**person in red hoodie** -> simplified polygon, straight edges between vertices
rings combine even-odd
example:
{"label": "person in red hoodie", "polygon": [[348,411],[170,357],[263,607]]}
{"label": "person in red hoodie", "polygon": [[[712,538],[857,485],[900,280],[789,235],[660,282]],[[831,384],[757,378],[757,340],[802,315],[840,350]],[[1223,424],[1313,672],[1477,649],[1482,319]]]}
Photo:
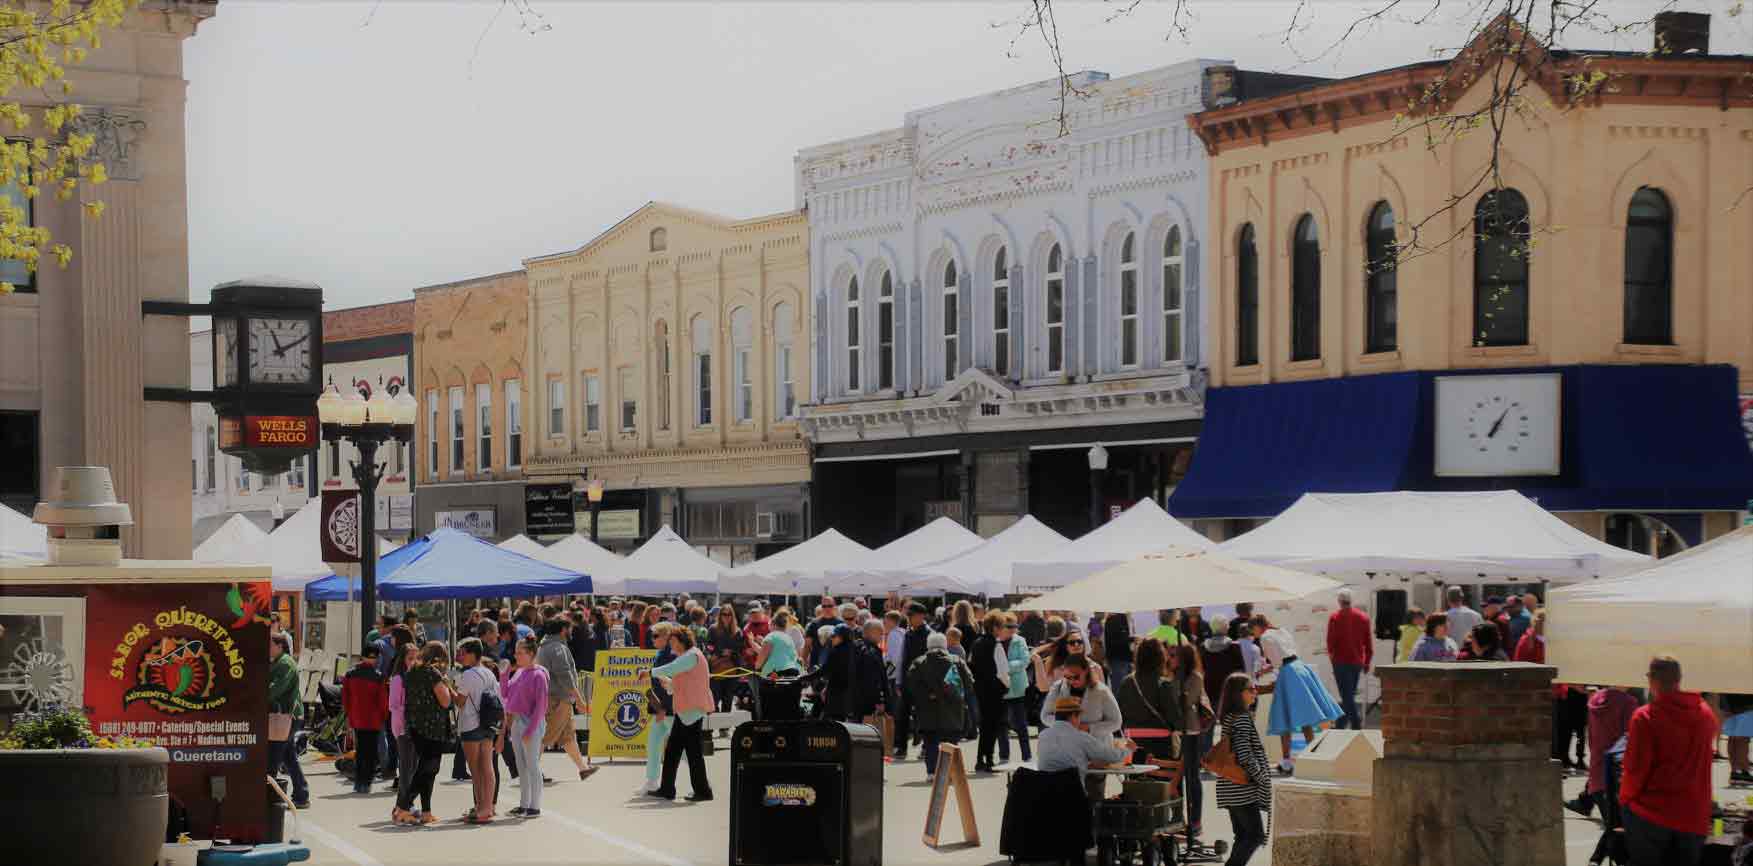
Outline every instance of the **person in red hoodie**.
{"label": "person in red hoodie", "polygon": [[368,794],[377,769],[379,734],[388,715],[388,688],[385,678],[376,668],[380,651],[376,643],[366,646],[356,666],[345,675],[342,686],[342,703],[355,739],[355,793]]}
{"label": "person in red hoodie", "polygon": [[1711,767],[1719,723],[1713,711],[1698,693],[1681,691],[1682,665],[1670,655],[1652,658],[1647,675],[1652,701],[1631,714],[1620,791],[1627,845],[1633,866],[1691,866],[1698,863],[1709,828],[1712,805]]}
{"label": "person in red hoodie", "polygon": [[1338,729],[1362,730],[1363,726],[1357,702],[1360,677],[1369,669],[1373,656],[1373,636],[1369,615],[1352,606],[1352,594],[1350,589],[1340,589],[1338,593],[1338,608],[1330,615],[1326,636],[1327,648],[1340,696],[1340,704],[1343,714],[1334,727]]}

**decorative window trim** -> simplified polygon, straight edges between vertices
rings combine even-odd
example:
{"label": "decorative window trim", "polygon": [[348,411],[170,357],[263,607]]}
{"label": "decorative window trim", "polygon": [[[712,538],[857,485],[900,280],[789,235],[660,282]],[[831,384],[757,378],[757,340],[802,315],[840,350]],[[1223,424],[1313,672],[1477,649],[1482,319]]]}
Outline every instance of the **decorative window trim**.
{"label": "decorative window trim", "polygon": [[[1141,293],[1135,231],[1128,231],[1120,241],[1116,279],[1116,308],[1118,319],[1116,358],[1119,370],[1136,370],[1142,363],[1142,328],[1140,319]],[[1130,296],[1130,312],[1127,304]]]}

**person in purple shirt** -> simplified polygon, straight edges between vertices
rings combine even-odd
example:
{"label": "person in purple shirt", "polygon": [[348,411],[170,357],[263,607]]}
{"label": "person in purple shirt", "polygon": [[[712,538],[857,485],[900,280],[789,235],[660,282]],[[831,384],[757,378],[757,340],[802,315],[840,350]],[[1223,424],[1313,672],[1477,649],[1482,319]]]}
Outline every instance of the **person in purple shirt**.
{"label": "person in purple shirt", "polygon": [[520,804],[509,812],[514,816],[531,818],[539,816],[542,782],[540,767],[548,691],[548,672],[534,661],[538,647],[533,637],[518,640],[515,650],[516,668],[507,683],[503,700],[505,713],[510,722],[499,734],[496,749],[502,752],[509,740],[521,771],[519,776]]}

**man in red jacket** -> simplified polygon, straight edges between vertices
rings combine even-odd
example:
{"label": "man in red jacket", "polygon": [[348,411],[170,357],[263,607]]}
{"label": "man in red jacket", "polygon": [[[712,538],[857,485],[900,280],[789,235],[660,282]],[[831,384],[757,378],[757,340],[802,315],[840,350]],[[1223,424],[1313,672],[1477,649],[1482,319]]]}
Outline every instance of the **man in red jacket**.
{"label": "man in red jacket", "polygon": [[350,726],[353,730],[355,745],[355,793],[369,793],[372,779],[377,769],[379,735],[388,714],[388,689],[386,679],[377,670],[379,647],[373,644],[366,646],[356,666],[345,675],[342,686],[342,702]]}
{"label": "man in red jacket", "polygon": [[1350,589],[1340,589],[1338,593],[1338,608],[1330,615],[1327,634],[1327,649],[1340,695],[1340,701],[1343,714],[1334,727],[1341,729],[1361,730],[1363,726],[1356,698],[1361,675],[1369,669],[1373,655],[1373,635],[1369,616],[1352,606],[1352,594]]}
{"label": "man in red jacket", "polygon": [[1711,767],[1718,724],[1715,714],[1697,693],[1681,691],[1681,664],[1671,656],[1656,656],[1650,663],[1647,675],[1652,701],[1631,714],[1619,799],[1626,808],[1623,818],[1632,866],[1691,866],[1698,863],[1709,827],[1712,804]]}

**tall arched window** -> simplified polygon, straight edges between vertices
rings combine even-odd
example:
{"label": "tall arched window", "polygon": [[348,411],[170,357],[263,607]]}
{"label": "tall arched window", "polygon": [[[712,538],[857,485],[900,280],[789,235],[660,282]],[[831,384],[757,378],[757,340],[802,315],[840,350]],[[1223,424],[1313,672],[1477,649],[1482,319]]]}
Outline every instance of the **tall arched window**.
{"label": "tall arched window", "polygon": [[1129,232],[1123,238],[1120,249],[1119,280],[1120,345],[1120,366],[1133,367],[1138,365],[1139,322],[1138,317],[1138,267],[1136,259],[1135,236]]}
{"label": "tall arched window", "polygon": [[667,229],[660,227],[651,230],[649,234],[649,250],[652,252],[661,252],[667,250]]}
{"label": "tall arched window", "polygon": [[1365,241],[1366,251],[1366,352],[1373,353],[1397,350],[1397,250],[1394,213],[1388,202],[1380,201],[1372,210],[1366,226]]}
{"label": "tall arched window", "polygon": [[944,370],[945,381],[953,379],[959,370],[958,364],[959,354],[959,294],[958,272],[956,264],[953,260],[946,264],[943,280],[942,297],[942,323]]}
{"label": "tall arched window", "polygon": [[1238,236],[1236,260],[1237,264],[1236,365],[1241,366],[1258,364],[1258,323],[1259,319],[1258,264],[1254,229],[1250,223],[1244,224]]}
{"label": "tall arched window", "polygon": [[1182,361],[1183,345],[1182,323],[1183,315],[1183,270],[1184,260],[1182,236],[1178,226],[1171,226],[1164,240],[1162,270],[1163,361],[1168,364]]}
{"label": "tall arched window", "polygon": [[1006,248],[1000,247],[994,256],[993,271],[993,283],[994,373],[1001,377],[1008,376],[1011,356],[1009,286],[1010,286]]}
{"label": "tall arched window", "polygon": [[1065,352],[1065,278],[1062,252],[1059,244],[1055,243],[1048,252],[1045,285],[1045,317],[1047,360],[1047,373],[1054,375],[1062,374],[1064,370]]}
{"label": "tall arched window", "polygon": [[704,427],[712,424],[712,353],[713,343],[712,326],[704,315],[695,315],[690,322],[690,332],[694,362],[693,367],[695,402],[695,425]]}
{"label": "tall arched window", "polygon": [[667,322],[660,320],[656,323],[654,334],[654,363],[656,391],[654,395],[658,430],[669,430],[672,398],[671,384],[672,374],[670,337]]}
{"label": "tall arched window", "polygon": [[1505,188],[1486,193],[1477,204],[1474,219],[1474,341],[1477,346],[1526,345],[1529,341],[1529,295],[1530,221],[1526,199],[1515,189]]}
{"label": "tall arched window", "polygon": [[861,385],[861,301],[859,281],[854,275],[847,285],[847,327],[846,340],[848,361],[847,374],[848,391],[854,393],[859,392]]}
{"label": "tall arched window", "polygon": [[1320,358],[1320,250],[1317,226],[1312,215],[1304,213],[1295,224],[1292,243],[1291,321],[1291,360],[1296,361]]}
{"label": "tall arched window", "polygon": [[880,279],[878,304],[879,352],[878,388],[883,391],[894,387],[894,340],[895,336],[894,319],[894,291],[892,274],[885,269]]}
{"label": "tall arched window", "polygon": [[1654,187],[1640,187],[1631,198],[1626,222],[1624,302],[1624,342],[1630,344],[1669,345],[1673,344],[1672,309],[1673,214],[1668,198]]}
{"label": "tall arched window", "polygon": [[748,307],[737,307],[730,314],[732,359],[733,419],[736,423],[747,423],[753,419],[753,330],[752,313]]}
{"label": "tall arched window", "polygon": [[773,413],[775,420],[787,420],[796,417],[796,394],[792,360],[793,346],[793,306],[787,302],[783,302],[774,307],[773,320],[774,350],[774,377],[775,397]]}

